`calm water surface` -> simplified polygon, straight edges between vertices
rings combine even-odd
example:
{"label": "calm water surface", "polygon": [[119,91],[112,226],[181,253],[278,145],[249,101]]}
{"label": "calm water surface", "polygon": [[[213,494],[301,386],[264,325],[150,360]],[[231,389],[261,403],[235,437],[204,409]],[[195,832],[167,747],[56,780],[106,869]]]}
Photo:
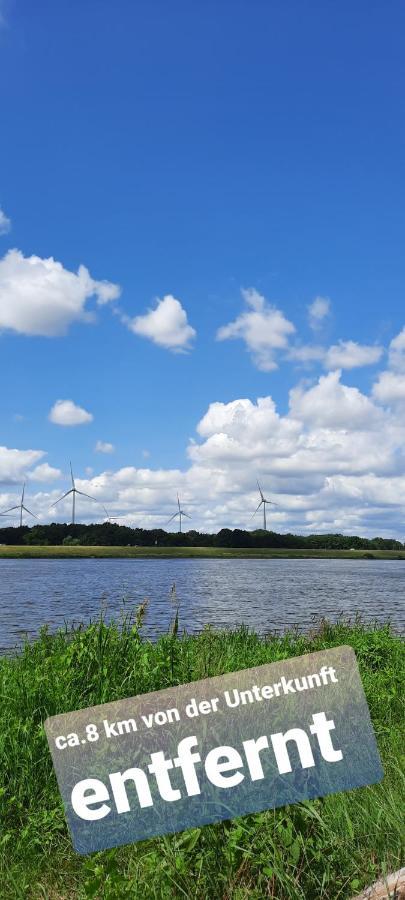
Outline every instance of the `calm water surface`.
{"label": "calm water surface", "polygon": [[334,621],[342,612],[350,616],[359,611],[364,619],[386,621],[388,617],[396,629],[402,631],[405,626],[405,561],[357,560],[194,560],[106,560],[96,559],[74,560],[0,560],[0,650],[6,651],[21,643],[25,635],[34,636],[45,622],[52,630],[68,622],[87,622],[105,609],[107,619],[122,611],[124,602],[128,611],[145,599],[149,600],[145,622],[145,633],[152,638],[166,631],[173,617],[175,605],[170,596],[173,583],[180,608],[180,625],[192,633],[209,623],[216,627],[234,627],[242,623],[262,633],[294,626],[305,629],[313,624],[313,618],[323,615]]}

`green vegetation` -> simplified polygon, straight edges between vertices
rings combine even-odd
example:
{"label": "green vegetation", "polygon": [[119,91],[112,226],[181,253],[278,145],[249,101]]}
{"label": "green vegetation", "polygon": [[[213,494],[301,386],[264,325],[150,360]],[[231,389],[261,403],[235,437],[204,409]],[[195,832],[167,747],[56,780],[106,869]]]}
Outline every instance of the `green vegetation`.
{"label": "green vegetation", "polygon": [[87,546],[70,542],[62,545],[0,545],[0,558],[26,559],[45,558],[65,559],[86,558],[150,558],[165,559],[170,558],[231,559],[235,558],[266,559],[310,558],[341,559],[405,559],[405,550],[375,550],[371,551],[362,549],[354,550],[318,550],[274,548],[250,548],[179,546]]}
{"label": "green vegetation", "polygon": [[242,550],[244,555],[247,550],[306,550],[312,553],[343,551],[348,554],[353,550],[361,550],[373,553],[376,551],[405,552],[405,545],[396,540],[378,537],[372,539],[340,534],[319,534],[307,535],[281,534],[261,529],[250,531],[224,528],[217,533],[202,533],[192,530],[185,532],[167,532],[161,529],[150,530],[130,527],[109,522],[91,525],[55,523],[41,525],[0,528],[0,544],[31,547],[60,546],[66,547],[81,546],[87,547],[146,548],[180,548],[202,552],[203,548],[212,550],[215,554],[220,550]]}
{"label": "green vegetation", "polygon": [[[0,791],[0,872],[3,897],[57,900],[76,898],[119,900],[123,898],[194,898],[198,900],[261,900],[264,896],[280,900],[333,900],[350,897],[382,872],[398,869],[403,862],[404,756],[405,741],[403,707],[405,672],[404,645],[388,626],[369,628],[359,622],[330,625],[325,622],[309,637],[293,633],[262,638],[244,629],[218,634],[207,628],[198,636],[177,636],[176,621],[171,633],[153,644],[141,638],[141,613],[134,622],[129,618],[107,626],[103,621],[52,636],[44,629],[39,638],[14,657],[0,657],[0,769],[4,781]],[[72,850],[42,725],[47,716],[342,644],[355,648],[386,775],[381,784],[257,814],[84,857],[77,856]]]}

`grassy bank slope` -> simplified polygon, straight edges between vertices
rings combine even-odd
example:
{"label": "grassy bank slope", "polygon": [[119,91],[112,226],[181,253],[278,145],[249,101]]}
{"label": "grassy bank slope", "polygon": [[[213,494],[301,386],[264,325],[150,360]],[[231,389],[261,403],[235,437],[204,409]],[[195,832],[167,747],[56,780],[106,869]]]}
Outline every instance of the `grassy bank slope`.
{"label": "grassy bank slope", "polygon": [[[128,622],[122,627],[100,623],[67,635],[62,632],[53,637],[44,633],[16,658],[0,658],[0,772],[4,782],[0,792],[0,874],[3,896],[17,898],[104,898],[110,900],[125,898],[175,898],[257,900],[267,896],[280,900],[333,900],[350,897],[361,887],[374,880],[381,871],[398,869],[403,861],[403,810],[405,806],[404,780],[402,770],[404,740],[402,699],[404,695],[405,664],[403,643],[385,627],[370,629],[358,624],[324,625],[311,637],[292,634],[264,639],[242,630],[217,635],[208,629],[198,636],[164,637],[154,644],[142,640],[138,630]],[[266,812],[81,858],[72,851],[42,725],[46,716],[329,647],[349,643],[356,651],[386,775],[381,784],[273,811]]]}
{"label": "grassy bank slope", "polygon": [[291,558],[375,559],[405,559],[405,551],[355,550],[326,550],[249,548],[240,548],[180,547],[89,546],[34,546],[0,545],[0,558],[61,558],[65,559],[88,558],[189,558],[250,558],[254,559]]}

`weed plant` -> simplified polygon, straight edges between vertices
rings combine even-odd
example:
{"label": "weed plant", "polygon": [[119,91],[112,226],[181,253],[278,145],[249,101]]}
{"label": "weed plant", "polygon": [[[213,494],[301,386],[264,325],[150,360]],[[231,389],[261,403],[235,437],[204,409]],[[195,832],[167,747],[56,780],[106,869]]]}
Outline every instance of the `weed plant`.
{"label": "weed plant", "polygon": [[[14,656],[0,657],[0,823],[0,896],[7,898],[46,898],[50,900],[98,898],[117,900],[121,898],[211,900],[311,900],[349,898],[381,874],[399,868],[404,858],[404,706],[405,659],[403,641],[386,626],[367,626],[360,621],[322,622],[307,636],[294,632],[263,637],[244,629],[215,633],[209,626],[197,636],[179,635],[177,615],[170,633],[153,643],[142,638],[142,606],[134,617],[128,616],[107,625],[102,618],[86,627],[61,630],[53,636],[44,628],[39,637]],[[356,653],[385,772],[384,780],[379,784],[302,803],[82,857],[72,850],[42,722],[49,716],[137,694],[336,646],[350,643]]]}

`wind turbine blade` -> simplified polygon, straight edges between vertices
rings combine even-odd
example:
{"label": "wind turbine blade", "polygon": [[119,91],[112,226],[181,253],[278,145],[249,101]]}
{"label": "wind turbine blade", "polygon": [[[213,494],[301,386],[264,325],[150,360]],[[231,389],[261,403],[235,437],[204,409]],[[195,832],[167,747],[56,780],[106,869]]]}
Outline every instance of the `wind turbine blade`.
{"label": "wind turbine blade", "polygon": [[260,485],[258,480],[257,479],[257,483],[260,495],[262,500],[264,499],[263,493]]}
{"label": "wind turbine blade", "polygon": [[180,504],[179,495],[177,492],[177,496],[178,508],[179,512],[181,512]]}
{"label": "wind turbine blade", "polygon": [[20,509],[20,508],[19,504],[18,506],[14,506],[5,510],[1,512],[1,515],[4,515],[11,511],[15,510]]}
{"label": "wind turbine blade", "polygon": [[261,506],[264,501],[262,500],[261,500],[258,506],[255,511],[252,515],[251,518],[252,518],[256,515],[259,510]]}
{"label": "wind turbine blade", "polygon": [[66,497],[72,493],[73,489],[71,489],[68,491],[63,495],[56,501],[53,504],[52,503],[50,508],[51,508],[61,501]]}
{"label": "wind turbine blade", "polygon": [[111,515],[109,514],[107,509],[104,504],[101,504],[104,510],[108,521],[116,520],[117,519],[125,518],[125,516],[123,515]]}
{"label": "wind turbine blade", "polygon": [[167,524],[168,524],[176,518],[179,514],[177,511],[166,523]]}
{"label": "wind turbine blade", "polygon": [[182,510],[182,515],[190,519],[192,518],[191,516],[183,511]]}
{"label": "wind turbine blade", "polygon": [[93,497],[75,488],[75,493],[86,497],[90,499],[95,502],[99,503],[100,501]]}
{"label": "wind turbine blade", "polygon": [[73,475],[72,464],[70,460],[70,469],[72,485],[73,490],[75,487],[74,477]]}
{"label": "wind turbine blade", "polygon": [[33,517],[36,517],[34,518],[39,519],[39,517],[35,514],[33,513],[23,505],[22,508],[23,510]]}
{"label": "wind turbine blade", "polygon": [[21,500],[21,505],[22,507],[24,503],[25,487],[25,481],[23,484]]}

